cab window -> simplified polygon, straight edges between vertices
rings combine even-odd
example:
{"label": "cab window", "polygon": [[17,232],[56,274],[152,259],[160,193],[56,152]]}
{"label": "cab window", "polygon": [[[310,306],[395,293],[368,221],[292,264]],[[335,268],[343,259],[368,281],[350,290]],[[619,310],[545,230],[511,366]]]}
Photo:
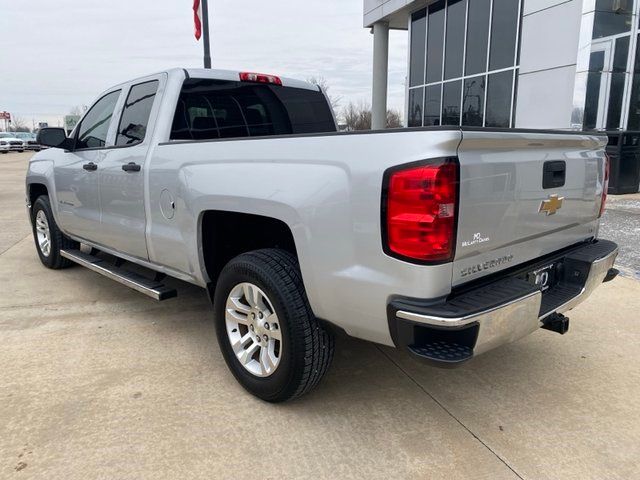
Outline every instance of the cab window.
{"label": "cab window", "polygon": [[91,108],[83,119],[78,131],[75,149],[98,148],[105,147],[109,128],[115,107],[122,90],[119,90],[109,93],[97,101]]}
{"label": "cab window", "polygon": [[159,82],[155,80],[135,85],[132,87],[125,103],[118,130],[116,141],[116,146],[131,146],[143,142],[145,138],[150,116]]}

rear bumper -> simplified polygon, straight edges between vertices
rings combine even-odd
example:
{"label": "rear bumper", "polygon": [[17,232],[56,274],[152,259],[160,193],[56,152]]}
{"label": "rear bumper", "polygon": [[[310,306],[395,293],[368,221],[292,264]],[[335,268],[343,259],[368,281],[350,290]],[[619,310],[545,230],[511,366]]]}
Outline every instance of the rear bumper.
{"label": "rear bumper", "polygon": [[[611,241],[599,240],[556,255],[540,263],[561,262],[561,275],[557,284],[543,293],[539,288],[521,278],[521,269],[485,284],[455,293],[444,300],[434,301],[398,298],[392,301],[388,307],[389,323],[392,337],[397,346],[407,347],[411,353],[442,366],[455,366],[477,355],[525,336],[555,320],[557,315],[572,309],[586,299],[605,278],[612,268],[618,253],[618,246]],[[527,267],[531,271],[536,268],[534,264]]]}

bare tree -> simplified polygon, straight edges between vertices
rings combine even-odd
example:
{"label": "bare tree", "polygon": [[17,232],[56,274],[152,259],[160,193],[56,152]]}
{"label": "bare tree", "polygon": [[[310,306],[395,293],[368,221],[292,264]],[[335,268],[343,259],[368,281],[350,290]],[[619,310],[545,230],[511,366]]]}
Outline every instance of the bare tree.
{"label": "bare tree", "polygon": [[[346,130],[349,131],[370,130],[372,123],[372,114],[370,106],[365,101],[361,101],[357,103],[350,102],[342,111],[342,120],[346,126]],[[387,111],[386,122],[386,128],[402,128],[402,118],[400,112],[392,109]]]}
{"label": "bare tree", "polygon": [[29,132],[30,130],[27,126],[26,122],[25,121],[22,117],[17,116],[13,116],[11,120],[10,129],[11,131],[18,132]]}
{"label": "bare tree", "polygon": [[329,94],[330,86],[326,78],[322,76],[312,76],[307,78],[307,82],[317,86],[321,88],[323,92],[327,95],[332,107],[336,112],[340,104],[342,97]]}
{"label": "bare tree", "polygon": [[84,112],[87,109],[77,105],[73,107],[72,107],[69,112],[69,115],[77,116],[81,116]]}

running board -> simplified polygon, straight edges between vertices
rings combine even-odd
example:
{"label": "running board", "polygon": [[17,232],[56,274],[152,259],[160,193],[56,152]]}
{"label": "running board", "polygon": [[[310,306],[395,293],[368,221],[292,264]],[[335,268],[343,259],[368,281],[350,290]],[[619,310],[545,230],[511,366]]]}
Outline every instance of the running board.
{"label": "running board", "polygon": [[169,299],[177,296],[177,290],[166,286],[159,281],[146,278],[136,273],[127,271],[112,264],[105,260],[93,255],[85,253],[79,250],[60,250],[61,256],[89,269],[124,285],[159,301]]}

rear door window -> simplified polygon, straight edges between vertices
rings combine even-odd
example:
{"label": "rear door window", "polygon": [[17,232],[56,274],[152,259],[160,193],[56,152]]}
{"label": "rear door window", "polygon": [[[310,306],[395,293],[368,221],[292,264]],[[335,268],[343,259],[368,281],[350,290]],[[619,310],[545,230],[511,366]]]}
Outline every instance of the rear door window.
{"label": "rear door window", "polygon": [[180,140],[191,139],[195,140],[235,138],[327,132],[332,132],[336,130],[332,113],[323,94],[319,91],[264,84],[202,79],[185,80],[176,108],[171,135],[171,140]]}
{"label": "rear door window", "polygon": [[83,119],[78,131],[76,142],[76,150],[90,148],[98,148],[106,146],[106,141],[114,110],[122,90],[118,90],[109,93],[98,100],[91,108]]}
{"label": "rear door window", "polygon": [[159,82],[156,80],[151,81],[132,86],[124,106],[118,130],[116,141],[116,146],[131,146],[143,142],[145,138],[150,116]]}

